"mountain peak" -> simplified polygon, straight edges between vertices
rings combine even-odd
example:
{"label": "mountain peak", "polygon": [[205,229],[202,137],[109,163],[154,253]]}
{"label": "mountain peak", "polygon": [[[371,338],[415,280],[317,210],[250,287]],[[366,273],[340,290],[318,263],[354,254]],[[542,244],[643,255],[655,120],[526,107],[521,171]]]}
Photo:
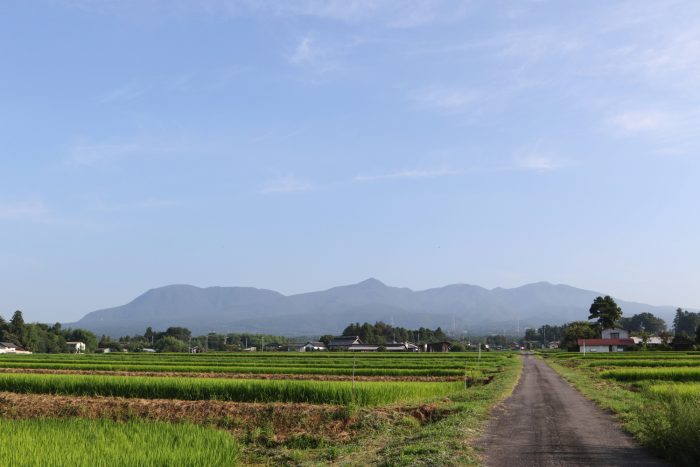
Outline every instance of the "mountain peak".
{"label": "mountain peak", "polygon": [[388,287],[383,282],[375,278],[371,277],[357,284],[358,286],[367,287]]}

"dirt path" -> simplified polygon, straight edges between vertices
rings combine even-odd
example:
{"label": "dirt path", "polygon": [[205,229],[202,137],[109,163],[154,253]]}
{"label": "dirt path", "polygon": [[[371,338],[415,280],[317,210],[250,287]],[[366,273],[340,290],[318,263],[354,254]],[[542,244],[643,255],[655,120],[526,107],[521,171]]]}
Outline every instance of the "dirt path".
{"label": "dirt path", "polygon": [[485,451],[485,464],[492,467],[517,466],[662,466],[669,465],[654,458],[636,443],[632,437],[624,433],[610,415],[604,413],[574,389],[546,364],[533,356],[525,355],[521,379],[512,395],[493,414],[493,418],[481,443]]}

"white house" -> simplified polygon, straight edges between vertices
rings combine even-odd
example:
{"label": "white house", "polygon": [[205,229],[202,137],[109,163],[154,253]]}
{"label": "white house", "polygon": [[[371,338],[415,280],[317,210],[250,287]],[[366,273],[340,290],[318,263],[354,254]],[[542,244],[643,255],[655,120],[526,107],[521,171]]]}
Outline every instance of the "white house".
{"label": "white house", "polygon": [[65,348],[67,352],[72,353],[85,353],[86,349],[86,347],[85,343],[77,341],[67,341],[65,344]]}
{"label": "white house", "polygon": [[15,353],[16,353],[17,346],[15,344],[6,342],[0,342],[0,354]]}
{"label": "white house", "polygon": [[0,342],[0,354],[31,354],[32,352],[24,349],[16,344],[8,342]]}
{"label": "white house", "polygon": [[601,334],[602,338],[590,339],[578,339],[577,342],[581,353],[598,353],[619,352],[635,345],[634,340],[629,337],[629,331],[618,328],[611,328],[609,329],[604,329]]}

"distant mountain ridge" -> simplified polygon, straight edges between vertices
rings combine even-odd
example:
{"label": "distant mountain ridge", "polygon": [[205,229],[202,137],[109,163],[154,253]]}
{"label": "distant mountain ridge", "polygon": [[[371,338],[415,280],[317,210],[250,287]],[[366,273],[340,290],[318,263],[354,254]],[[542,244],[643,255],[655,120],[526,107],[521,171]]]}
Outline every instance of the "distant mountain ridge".
{"label": "distant mountain ridge", "polygon": [[[210,332],[257,332],[291,336],[314,335],[338,333],[350,323],[383,321],[408,328],[441,326],[444,330],[459,334],[506,332],[547,324],[558,324],[587,318],[590,305],[595,297],[605,294],[564,285],[540,282],[509,289],[501,288],[487,289],[476,285],[456,284],[419,291],[388,286],[376,279],[371,278],[356,284],[335,287],[327,290],[286,296],[275,291],[250,287],[215,287],[201,288],[189,285],[171,285],[150,290],[125,305],[91,312],[78,321],[63,326],[87,328],[100,335],[118,336],[140,334],[149,326],[156,330],[163,330],[171,326],[184,326],[199,334]],[[649,311],[670,323],[675,307],[662,307],[617,300],[626,316]]]}

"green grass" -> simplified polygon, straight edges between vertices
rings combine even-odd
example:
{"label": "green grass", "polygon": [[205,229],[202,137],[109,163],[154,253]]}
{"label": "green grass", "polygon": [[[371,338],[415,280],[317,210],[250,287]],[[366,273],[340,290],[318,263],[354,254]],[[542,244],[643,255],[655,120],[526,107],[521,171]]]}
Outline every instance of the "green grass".
{"label": "green grass", "polygon": [[71,466],[78,467],[109,466],[227,466],[237,465],[240,452],[239,444],[227,432],[186,424],[170,424],[154,422],[131,422],[123,423],[104,420],[84,420],[78,419],[60,420],[50,419],[6,420],[0,419],[0,463],[4,466]]}
{"label": "green grass", "polygon": [[[582,393],[603,408],[613,411],[628,431],[634,435],[640,442],[678,465],[689,466],[700,466],[700,384],[676,383],[672,381],[692,381],[699,369],[691,368],[664,367],[652,368],[627,368],[600,371],[590,365],[587,358],[570,354],[566,357],[549,357],[545,359],[549,364]],[[686,358],[688,355],[668,353],[660,360],[671,362]],[[619,360],[618,356],[609,360]]]}
{"label": "green grass", "polygon": [[437,398],[463,389],[463,382],[414,383],[404,382],[359,382],[353,383],[345,381],[256,380],[234,379],[144,377],[132,376],[127,377],[92,375],[16,374],[0,374],[0,390],[21,393],[36,393],[87,396],[107,396],[132,398],[235,401],[240,402],[299,402],[317,404],[328,404],[369,406],[382,405],[412,400]]}
{"label": "green grass", "polygon": [[686,368],[680,367],[678,368],[628,368],[602,371],[599,377],[613,379],[620,381],[631,382],[645,380],[657,380],[683,382],[700,381],[700,368]]}

